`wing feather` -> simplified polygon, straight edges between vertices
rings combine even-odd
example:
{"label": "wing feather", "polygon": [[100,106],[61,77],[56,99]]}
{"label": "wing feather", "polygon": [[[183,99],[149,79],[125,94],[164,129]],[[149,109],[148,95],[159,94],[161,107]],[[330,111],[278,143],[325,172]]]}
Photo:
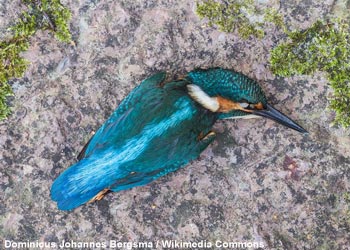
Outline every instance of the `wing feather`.
{"label": "wing feather", "polygon": [[97,131],[90,139],[81,152],[78,157],[79,161],[83,158],[87,157],[93,153],[95,149],[107,146],[108,142],[111,139],[110,136],[117,133],[115,133],[118,126],[120,124],[128,117],[136,103],[140,102],[144,97],[150,90],[157,90],[157,88],[160,93],[161,90],[158,86],[165,80],[166,76],[166,72],[160,72],[155,74],[141,82],[139,86],[134,89],[120,104],[118,107],[108,119]]}

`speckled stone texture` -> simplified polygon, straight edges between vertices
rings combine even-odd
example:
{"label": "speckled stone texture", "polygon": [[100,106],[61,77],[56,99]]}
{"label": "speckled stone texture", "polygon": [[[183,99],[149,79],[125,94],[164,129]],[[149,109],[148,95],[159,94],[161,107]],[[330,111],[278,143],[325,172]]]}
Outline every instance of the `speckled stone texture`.
{"label": "speckled stone texture", "polygon": [[[31,48],[23,55],[32,62],[24,78],[11,81],[16,96],[9,101],[14,111],[9,119],[0,123],[0,188],[0,236],[1,240],[59,242],[63,240],[88,241],[155,241],[164,239],[190,241],[262,241],[266,249],[348,249],[350,240],[350,143],[349,130],[329,126],[334,113],[327,110],[327,96],[331,94],[322,72],[312,77],[304,76],[286,78],[274,77],[268,66],[269,52],[284,35],[269,24],[266,28],[266,37],[260,41],[254,38],[244,40],[233,34],[226,34],[209,27],[194,14],[195,2],[187,0],[118,0],[92,0],[80,1],[66,0],[62,2],[72,10],[71,29],[76,46],[59,43],[48,32],[38,32],[31,40]],[[165,70],[172,76],[182,74],[197,67],[209,68],[217,66],[234,69],[259,81],[274,106],[294,119],[309,131],[311,135],[305,136],[265,119],[220,121],[215,126],[218,135],[216,140],[200,157],[185,168],[145,186],[109,195],[102,201],[83,206],[71,212],[60,212],[50,198],[49,190],[54,179],[65,169],[76,161],[76,156],[89,138],[91,132],[97,129],[125,97],[141,80],[155,72]],[[262,4],[277,7],[284,15],[288,26],[295,28],[305,28],[318,19],[329,15],[337,1],[297,0],[277,1],[258,1]],[[18,1],[2,0],[0,4],[0,30],[2,34],[18,14]]]}

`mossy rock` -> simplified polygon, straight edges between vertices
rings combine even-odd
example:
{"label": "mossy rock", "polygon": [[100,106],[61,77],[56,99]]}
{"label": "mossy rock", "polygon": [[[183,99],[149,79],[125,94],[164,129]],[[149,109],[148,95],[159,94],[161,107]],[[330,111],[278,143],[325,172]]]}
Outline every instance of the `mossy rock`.
{"label": "mossy rock", "polygon": [[0,120],[6,118],[10,113],[10,109],[7,105],[6,100],[8,96],[13,95],[11,88],[8,84],[9,79],[14,78],[22,77],[29,63],[20,54],[29,48],[29,38],[35,34],[37,30],[42,29],[52,31],[57,39],[64,42],[71,42],[71,35],[68,28],[68,22],[71,16],[70,11],[66,8],[57,0],[43,0],[39,1],[35,0],[23,0],[22,3],[28,6],[28,11],[22,13],[19,19],[15,23],[15,25],[9,28],[13,33],[13,37],[5,41],[0,41]]}
{"label": "mossy rock", "polygon": [[[312,74],[317,71],[322,71],[326,72],[330,85],[333,90],[333,94],[329,101],[329,105],[330,109],[334,110],[336,115],[333,124],[342,126],[346,128],[350,126],[350,40],[348,21],[335,20],[331,21],[317,21],[309,28],[305,30],[289,31],[284,22],[282,15],[275,9],[271,8],[264,11],[264,21],[273,23],[279,28],[283,30],[286,35],[286,41],[279,43],[271,52],[270,63],[273,73],[280,76],[286,76]],[[253,15],[261,15],[262,11],[254,7],[254,1],[250,0],[248,1],[232,0],[222,2],[211,0],[206,0],[196,4],[197,8],[196,12],[199,17],[208,19],[209,25],[216,25],[222,32],[233,32],[237,31],[241,37],[246,38],[251,36],[264,37],[263,23],[252,23],[246,14]]]}
{"label": "mossy rock", "polygon": [[349,25],[342,21],[337,20],[330,22],[318,21],[309,28],[302,31],[296,31],[288,33],[289,40],[280,44],[271,51],[271,57],[270,61],[272,71],[276,74],[282,76],[300,75],[307,74],[312,74],[316,71],[321,71],[326,72],[328,79],[333,90],[333,94],[330,100],[330,108],[336,112],[334,123],[346,127],[350,127],[350,40]]}

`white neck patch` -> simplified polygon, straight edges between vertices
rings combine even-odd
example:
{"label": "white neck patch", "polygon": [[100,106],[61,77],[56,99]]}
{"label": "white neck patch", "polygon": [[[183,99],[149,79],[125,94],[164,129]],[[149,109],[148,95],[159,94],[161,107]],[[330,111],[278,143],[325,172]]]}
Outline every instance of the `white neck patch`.
{"label": "white neck patch", "polygon": [[220,106],[220,105],[216,97],[211,97],[206,93],[198,86],[194,84],[189,84],[188,86],[187,84],[188,93],[194,100],[200,104],[205,108],[213,112],[217,112],[219,110]]}

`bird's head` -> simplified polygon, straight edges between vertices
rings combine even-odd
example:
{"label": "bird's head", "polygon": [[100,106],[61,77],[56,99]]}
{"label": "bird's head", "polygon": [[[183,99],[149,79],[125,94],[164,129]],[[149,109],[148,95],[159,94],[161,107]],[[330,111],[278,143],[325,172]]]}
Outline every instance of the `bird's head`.
{"label": "bird's head", "polygon": [[195,70],[189,73],[186,78],[191,83],[187,85],[189,94],[193,99],[205,108],[213,112],[219,113],[219,119],[244,117],[247,118],[259,116],[271,119],[286,126],[302,133],[306,133],[308,132],[295,122],[279,111],[275,109],[267,102],[265,94],[257,82],[240,73],[230,70],[219,68],[213,68],[215,69],[201,70]]}

